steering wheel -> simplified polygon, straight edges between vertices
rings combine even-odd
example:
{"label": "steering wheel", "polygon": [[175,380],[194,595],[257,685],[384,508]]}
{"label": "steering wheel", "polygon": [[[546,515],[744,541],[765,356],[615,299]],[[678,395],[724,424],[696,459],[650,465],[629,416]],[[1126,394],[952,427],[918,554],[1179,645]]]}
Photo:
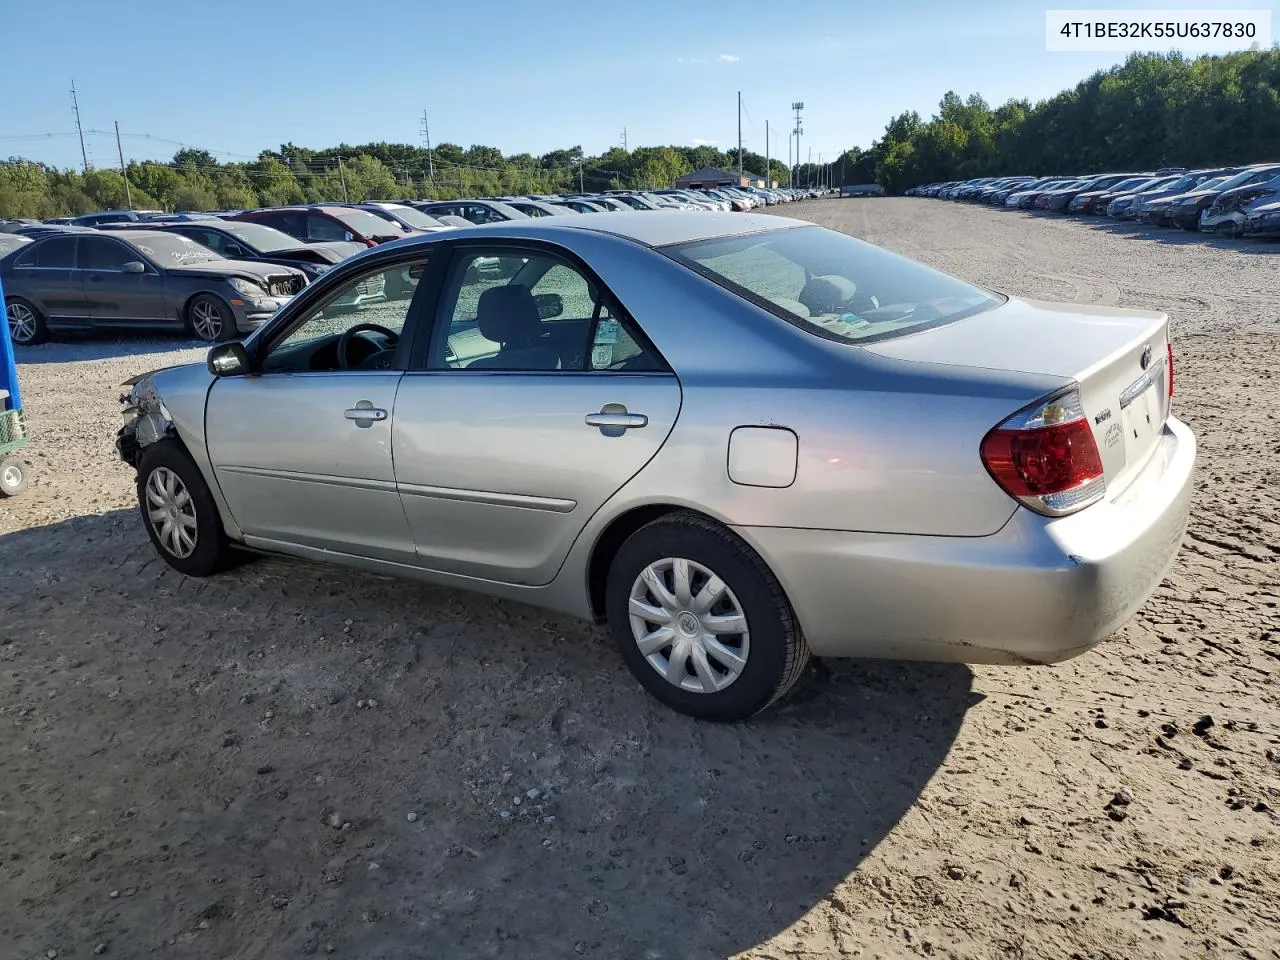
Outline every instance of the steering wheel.
{"label": "steering wheel", "polygon": [[[380,355],[394,352],[399,338],[397,333],[381,325],[367,322],[356,324],[346,330],[340,337],[336,346],[336,357],[339,369],[346,370],[362,367],[371,359]],[[375,348],[373,353],[367,355],[352,363],[349,353],[354,337],[365,332],[381,333],[390,345],[385,348],[380,348],[370,340],[363,338],[362,342]]]}

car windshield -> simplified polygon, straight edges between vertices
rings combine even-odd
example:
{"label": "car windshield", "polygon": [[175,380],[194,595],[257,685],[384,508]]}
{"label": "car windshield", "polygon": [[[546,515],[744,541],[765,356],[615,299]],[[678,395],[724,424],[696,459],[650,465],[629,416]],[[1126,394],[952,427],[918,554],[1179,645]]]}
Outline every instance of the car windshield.
{"label": "car windshield", "polygon": [[394,236],[398,233],[402,233],[400,226],[393,221],[376,215],[367,211],[355,209],[326,211],[332,216],[341,222],[356,234],[366,237]]}
{"label": "car windshield", "polygon": [[1131,188],[1136,188],[1150,181],[1150,178],[1144,177],[1135,177],[1120,181],[1109,188],[1112,191],[1119,191]]}
{"label": "car windshield", "polygon": [[959,319],[1002,303],[997,296],[938,271],[846,235],[819,227],[803,227],[672,245],[662,249],[674,259],[780,317],[828,338],[851,342],[887,339],[926,325],[931,326]]}
{"label": "car windshield", "polygon": [[1206,190],[1215,189],[1227,183],[1230,178],[1225,176],[1208,179],[1193,188],[1196,190]]}
{"label": "car windshield", "polygon": [[423,229],[434,229],[444,226],[440,221],[407,205],[393,204],[387,204],[383,209],[411,226]]}
{"label": "car windshield", "polygon": [[220,228],[245,244],[262,253],[267,253],[287,249],[295,249],[302,245],[301,241],[277,229],[261,224],[234,222],[226,222]]}
{"label": "car windshield", "polygon": [[193,263],[221,261],[227,258],[188,238],[158,231],[143,239],[135,239],[127,241],[159,266],[175,267]]}

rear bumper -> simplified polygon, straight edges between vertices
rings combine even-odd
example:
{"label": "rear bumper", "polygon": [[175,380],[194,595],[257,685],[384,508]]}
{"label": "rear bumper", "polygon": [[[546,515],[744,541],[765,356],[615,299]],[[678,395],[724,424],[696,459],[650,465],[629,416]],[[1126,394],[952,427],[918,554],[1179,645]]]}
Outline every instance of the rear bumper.
{"label": "rear bumper", "polygon": [[1187,521],[1196,453],[1195,437],[1182,422],[1171,417],[1149,462],[1121,494],[1071,516],[1050,520],[1020,508],[998,534],[979,538],[904,536],[756,527],[736,528],[765,558],[787,592],[812,651],[819,656],[916,659],[982,663],[1052,663],[1083,653],[1112,633],[1145,602],[1164,577],[1177,554]]}

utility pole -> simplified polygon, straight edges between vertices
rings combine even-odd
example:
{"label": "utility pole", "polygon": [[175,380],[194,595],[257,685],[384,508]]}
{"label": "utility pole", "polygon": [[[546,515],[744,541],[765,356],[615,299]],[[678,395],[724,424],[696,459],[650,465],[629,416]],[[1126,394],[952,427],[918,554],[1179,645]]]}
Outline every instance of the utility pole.
{"label": "utility pole", "polygon": [[810,146],[808,151],[807,168],[807,186],[811,189],[814,185],[814,172],[812,162],[812,147]]}
{"label": "utility pole", "polygon": [[738,103],[738,171],[739,185],[741,185],[741,181],[743,177],[743,160],[741,118],[741,92],[739,91],[737,95]]}
{"label": "utility pole", "polygon": [[584,174],[583,170],[584,160],[584,155],[580,153],[579,158],[579,194],[584,193]]}
{"label": "utility pole", "polygon": [[769,122],[766,118],[766,148],[765,157],[766,161],[765,178],[765,189],[772,189],[772,183],[770,161]]}
{"label": "utility pole", "polygon": [[122,175],[124,180],[126,191],[126,195],[127,209],[132,210],[131,194],[127,170],[123,156],[118,121],[115,121],[115,132]]}
{"label": "utility pole", "polygon": [[624,125],[622,132],[622,147],[625,152],[629,152],[628,146],[627,135],[627,130]]}
{"label": "utility pole", "polygon": [[[800,137],[803,132],[801,118],[801,112],[805,106],[803,102],[798,101],[792,103],[791,107],[795,112],[795,127],[793,132],[795,137],[795,167],[798,171],[800,152]],[[793,174],[793,184],[795,178]]]}
{"label": "utility pole", "polygon": [[85,144],[74,80],[73,78],[71,89],[71,96],[73,104],[73,110],[82,152],[83,169],[86,174],[89,169]]}
{"label": "utility pole", "polygon": [[341,154],[338,157],[338,166],[343,194],[344,203],[349,203],[349,198],[348,192]]}
{"label": "utility pole", "polygon": [[424,143],[428,154],[429,180],[434,188],[434,176],[433,155],[431,149],[429,131],[428,117],[426,109],[424,107],[422,118],[421,133],[424,138]]}

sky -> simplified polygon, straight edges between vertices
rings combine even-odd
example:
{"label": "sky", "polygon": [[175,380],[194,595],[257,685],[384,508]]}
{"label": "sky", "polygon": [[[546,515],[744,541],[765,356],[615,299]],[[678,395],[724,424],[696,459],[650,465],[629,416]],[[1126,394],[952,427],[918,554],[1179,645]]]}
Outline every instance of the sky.
{"label": "sky", "polygon": [[[833,157],[851,146],[869,146],[892,116],[910,108],[930,117],[945,92],[980,93],[994,106],[1012,97],[1043,99],[1124,58],[1124,53],[1050,53],[1045,51],[1045,7],[1068,7],[1066,2],[918,0],[815,0],[793,5],[753,0],[646,0],[642,3],[504,0],[464,3],[423,0],[217,0],[206,4],[151,0],[0,0],[0,157],[21,156],[64,167],[81,165],[70,94],[74,79],[90,165],[118,166],[112,123],[119,122],[126,160],[169,159],[182,144],[208,150],[222,161],[246,160],[288,141],[311,149],[376,141],[422,143],[422,116],[427,112],[431,140],[537,154],[580,144],[590,156],[622,144],[624,127],[628,146],[709,143],[726,150],[738,142],[737,94],[741,92],[743,145],[764,154],[768,124],[771,156],[788,155],[793,101],[804,102],[801,160]],[[1265,0],[1169,0],[1115,4],[1092,0],[1087,7],[1270,9]]]}

